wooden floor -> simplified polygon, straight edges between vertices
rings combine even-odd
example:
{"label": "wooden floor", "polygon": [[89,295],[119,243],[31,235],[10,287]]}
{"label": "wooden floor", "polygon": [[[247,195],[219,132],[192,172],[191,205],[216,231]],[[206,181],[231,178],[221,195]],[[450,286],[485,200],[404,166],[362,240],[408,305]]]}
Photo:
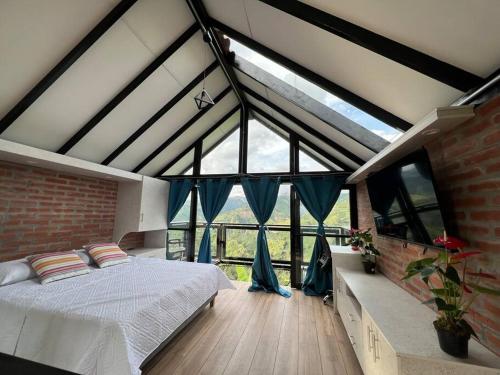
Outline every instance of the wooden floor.
{"label": "wooden floor", "polygon": [[334,314],[332,307],[323,305],[321,298],[304,296],[302,292],[294,290],[292,298],[287,299],[276,294],[258,293],[248,293],[246,283],[235,283],[237,290],[222,290],[216,299],[214,307],[205,309],[183,332],[148,364],[144,371],[146,375],[195,374],[263,374],[293,375],[306,374],[353,375],[362,373],[348,338],[339,317]]}

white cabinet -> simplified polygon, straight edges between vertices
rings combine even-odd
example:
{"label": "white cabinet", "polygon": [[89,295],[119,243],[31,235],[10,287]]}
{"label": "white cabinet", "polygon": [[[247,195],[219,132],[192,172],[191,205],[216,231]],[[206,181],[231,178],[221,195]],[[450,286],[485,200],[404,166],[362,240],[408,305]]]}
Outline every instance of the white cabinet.
{"label": "white cabinet", "polygon": [[334,305],[343,323],[361,367],[365,375],[432,375],[443,374],[464,375],[468,374],[481,375],[500,375],[500,358],[472,339],[469,343],[469,358],[464,360],[449,356],[440,349],[432,323],[436,313],[381,274],[369,275],[362,270],[358,253],[351,252],[348,248],[332,248],[332,260],[335,284]]}
{"label": "white cabinet", "polygon": [[141,182],[120,182],[118,189],[116,213],[113,235],[113,240],[118,242],[124,235],[130,232],[140,232],[162,230],[167,230],[167,210],[169,185],[168,182],[145,176],[143,176]]}
{"label": "white cabinet", "polygon": [[366,374],[394,375],[398,375],[398,358],[395,351],[391,347],[377,326],[369,316],[367,312],[363,311],[362,317],[363,337],[363,352],[364,370]]}

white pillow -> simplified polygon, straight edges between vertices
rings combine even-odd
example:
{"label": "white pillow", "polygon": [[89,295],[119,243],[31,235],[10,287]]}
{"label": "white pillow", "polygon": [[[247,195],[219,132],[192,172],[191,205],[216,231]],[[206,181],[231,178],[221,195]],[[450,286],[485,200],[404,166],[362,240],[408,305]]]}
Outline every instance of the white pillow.
{"label": "white pillow", "polygon": [[37,277],[35,272],[28,261],[24,258],[22,259],[4,262],[0,262],[0,286],[3,286],[31,279]]}

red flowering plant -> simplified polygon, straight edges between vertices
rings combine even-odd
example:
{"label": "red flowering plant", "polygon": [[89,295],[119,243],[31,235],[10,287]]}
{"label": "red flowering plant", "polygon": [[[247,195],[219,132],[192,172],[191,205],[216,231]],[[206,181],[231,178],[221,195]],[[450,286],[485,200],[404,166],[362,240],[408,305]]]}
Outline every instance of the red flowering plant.
{"label": "red flowering plant", "polygon": [[439,316],[434,323],[436,330],[443,330],[459,336],[465,336],[469,338],[471,334],[477,337],[471,326],[463,318],[476,298],[482,293],[499,296],[500,291],[481,285],[482,279],[495,279],[495,276],[481,271],[474,272],[467,267],[468,258],[480,254],[480,251],[462,251],[467,243],[457,238],[445,235],[437,237],[433,242],[442,248],[436,256],[423,258],[409,263],[406,268],[403,280],[409,279],[418,275],[425,282],[434,297],[423,303],[435,303]]}

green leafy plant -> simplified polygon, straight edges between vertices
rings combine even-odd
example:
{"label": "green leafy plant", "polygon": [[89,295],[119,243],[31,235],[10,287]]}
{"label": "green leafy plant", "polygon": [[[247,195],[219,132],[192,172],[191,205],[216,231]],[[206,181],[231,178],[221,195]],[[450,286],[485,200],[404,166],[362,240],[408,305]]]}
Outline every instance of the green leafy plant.
{"label": "green leafy plant", "polygon": [[438,318],[434,323],[435,327],[458,335],[467,336],[473,335],[477,337],[473,329],[463,318],[476,298],[482,293],[499,296],[500,291],[480,285],[482,279],[495,279],[495,276],[481,271],[473,272],[466,266],[468,258],[481,253],[477,251],[463,252],[462,248],[466,246],[465,242],[457,238],[444,236],[436,238],[435,243],[443,247],[435,257],[427,257],[408,263],[403,281],[419,275],[425,283],[434,297],[423,303],[436,305],[438,312]]}
{"label": "green leafy plant", "polygon": [[380,255],[380,252],[374,247],[373,242],[373,238],[371,232],[371,228],[365,230],[361,230],[352,228],[349,232],[350,236],[349,240],[346,242],[346,246],[350,245],[355,247],[359,247],[361,253],[362,261],[365,262],[375,262],[375,257]]}

